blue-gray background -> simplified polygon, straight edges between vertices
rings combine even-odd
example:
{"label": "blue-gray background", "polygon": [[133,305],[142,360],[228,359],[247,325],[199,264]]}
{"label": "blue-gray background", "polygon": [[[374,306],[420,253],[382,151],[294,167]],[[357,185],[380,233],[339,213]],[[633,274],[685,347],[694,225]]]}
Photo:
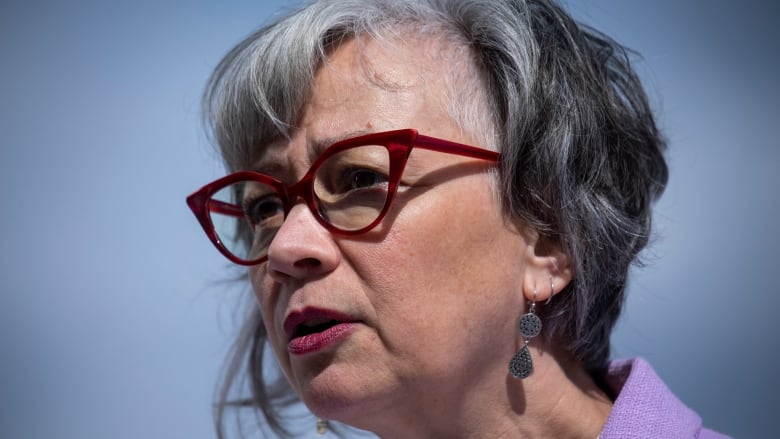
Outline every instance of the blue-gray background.
{"label": "blue-gray background", "polygon": [[[279,8],[282,2],[141,0],[136,2],[3,0],[0,11],[0,438],[212,438],[210,400],[220,364],[234,330],[231,321],[239,291],[219,283],[227,266],[205,238],[183,202],[189,192],[223,173],[199,126],[199,94],[210,71],[227,50]],[[769,437],[780,402],[777,371],[780,366],[777,320],[780,235],[777,230],[780,153],[776,140],[780,105],[777,22],[780,8],[773,2],[597,0],[568,3],[575,15],[642,53],[646,60],[639,68],[670,141],[671,183],[657,210],[658,239],[646,258],[650,266],[634,273],[625,315],[614,337],[615,356],[645,355],[677,394],[702,414],[707,425],[741,437]]]}

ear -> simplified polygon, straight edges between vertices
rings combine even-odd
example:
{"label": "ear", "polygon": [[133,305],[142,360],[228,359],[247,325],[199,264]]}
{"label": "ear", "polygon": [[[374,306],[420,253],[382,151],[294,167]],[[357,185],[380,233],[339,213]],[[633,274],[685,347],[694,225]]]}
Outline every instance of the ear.
{"label": "ear", "polygon": [[523,283],[523,293],[526,300],[540,302],[547,301],[551,296],[559,293],[571,282],[574,272],[569,254],[562,248],[561,244],[534,231],[526,233],[526,242],[525,267]]}

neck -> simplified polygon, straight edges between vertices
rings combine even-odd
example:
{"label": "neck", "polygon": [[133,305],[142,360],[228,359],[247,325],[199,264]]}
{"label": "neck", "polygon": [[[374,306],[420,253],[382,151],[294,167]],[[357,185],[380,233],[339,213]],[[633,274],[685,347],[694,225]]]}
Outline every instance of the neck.
{"label": "neck", "polygon": [[581,364],[566,353],[545,351],[534,349],[535,361],[538,359],[537,375],[531,380],[524,384],[527,399],[534,398],[535,402],[528,401],[527,410],[523,417],[527,419],[527,425],[533,426],[534,431],[523,437],[544,438],[596,438],[601,431],[612,408],[612,401],[598,386]]}
{"label": "neck", "polygon": [[450,383],[439,383],[436,391],[429,392],[422,398],[408,399],[404,402],[407,409],[390,419],[384,416],[381,425],[372,425],[370,429],[384,439],[407,438],[453,438],[464,439],[489,437],[494,438],[597,438],[611,410],[612,402],[596,384],[580,363],[575,361],[567,354],[542,347],[531,347],[535,370],[531,376],[523,380],[515,379],[508,375],[505,364],[478,380],[474,378],[462,385],[454,386]]}

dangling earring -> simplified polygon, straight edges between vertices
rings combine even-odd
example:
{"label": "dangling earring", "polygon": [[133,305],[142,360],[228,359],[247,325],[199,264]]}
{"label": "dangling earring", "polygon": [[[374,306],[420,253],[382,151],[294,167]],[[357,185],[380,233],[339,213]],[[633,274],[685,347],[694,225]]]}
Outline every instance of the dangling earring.
{"label": "dangling earring", "polygon": [[524,341],[524,345],[512,358],[509,364],[509,371],[513,377],[523,379],[529,376],[533,370],[533,364],[528,344],[530,339],[536,336],[541,332],[542,326],[541,319],[535,314],[536,300],[536,290],[534,289],[532,301],[529,308],[529,312],[522,316],[519,323],[519,329]]}
{"label": "dangling earring", "polygon": [[329,426],[328,420],[318,417],[317,416],[316,427],[316,431],[319,436],[323,436],[328,430]]}

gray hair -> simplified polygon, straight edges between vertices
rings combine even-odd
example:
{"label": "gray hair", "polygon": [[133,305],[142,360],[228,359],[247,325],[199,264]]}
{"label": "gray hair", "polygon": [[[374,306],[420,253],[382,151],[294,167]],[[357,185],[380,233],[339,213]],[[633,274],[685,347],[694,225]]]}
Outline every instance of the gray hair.
{"label": "gray hair", "polygon": [[[290,134],[311,91],[314,75],[329,53],[347,40],[363,37],[381,40],[421,34],[435,35],[451,46],[465,48],[475,75],[468,75],[479,92],[452,97],[453,112],[458,122],[497,145],[502,155],[499,190],[507,216],[532,227],[545,239],[561,247],[569,257],[575,274],[573,280],[549,305],[542,307],[546,338],[561,346],[593,373],[608,361],[610,334],[620,314],[630,266],[647,243],[651,230],[651,204],[662,194],[669,174],[664,158],[665,142],[658,130],[641,83],[631,67],[628,50],[602,34],[576,22],[552,0],[323,0],[312,4],[261,28],[229,52],[212,75],[204,99],[205,120],[229,170],[247,169],[258,146]],[[289,391],[264,381],[263,356],[266,335],[258,310],[254,309],[235,345],[218,406],[217,421],[220,436],[229,393],[241,374],[249,374],[252,397],[234,403],[259,408],[271,429],[281,436],[286,431],[278,416],[279,401],[289,401]],[[454,106],[477,106],[485,109],[487,118],[454,110]]]}

